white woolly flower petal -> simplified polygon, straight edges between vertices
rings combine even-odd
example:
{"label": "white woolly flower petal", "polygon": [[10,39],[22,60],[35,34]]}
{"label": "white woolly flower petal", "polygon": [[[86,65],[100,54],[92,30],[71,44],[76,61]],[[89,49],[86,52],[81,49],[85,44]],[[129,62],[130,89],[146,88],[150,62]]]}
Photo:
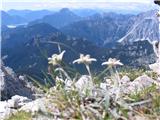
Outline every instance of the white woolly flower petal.
{"label": "white woolly flower petal", "polygon": [[86,64],[90,64],[94,61],[98,61],[94,58],[90,58],[90,55],[86,55],[80,54],[80,58],[73,61],[73,65],[75,63],[82,64],[80,63]]}
{"label": "white woolly flower petal", "polygon": [[59,64],[60,61],[61,63],[64,53],[66,52],[64,51],[63,51],[59,54],[53,54],[51,58],[48,58],[49,61],[48,64],[52,64],[54,66]]}
{"label": "white woolly flower petal", "polygon": [[117,65],[121,65],[122,67],[123,63],[119,62],[121,61],[119,60],[114,63]]}
{"label": "white woolly flower petal", "polygon": [[115,65],[123,65],[123,63],[119,62],[121,61],[114,58],[109,58],[108,61],[102,63],[102,65],[117,66]]}
{"label": "white woolly flower petal", "polygon": [[98,61],[94,58],[90,58],[89,61],[96,61],[94,62]]}
{"label": "white woolly flower petal", "polygon": [[73,61],[73,64],[78,63],[79,64],[83,61],[81,59],[77,59]]}
{"label": "white woolly flower petal", "polygon": [[66,51],[65,50],[61,52],[57,57],[58,62],[59,61],[62,61],[62,59],[64,55],[64,54]]}
{"label": "white woolly flower petal", "polygon": [[102,65],[109,65],[111,63],[109,62],[103,62]]}
{"label": "white woolly flower petal", "polygon": [[57,54],[53,54],[51,58],[54,58],[58,56]]}

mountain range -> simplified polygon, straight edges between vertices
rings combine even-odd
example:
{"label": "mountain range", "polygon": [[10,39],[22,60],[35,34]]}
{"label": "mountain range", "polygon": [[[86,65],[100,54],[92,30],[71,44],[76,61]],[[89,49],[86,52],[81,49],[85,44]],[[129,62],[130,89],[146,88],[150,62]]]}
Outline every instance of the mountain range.
{"label": "mountain range", "polygon": [[2,22],[1,25],[14,25],[27,23],[37,19],[39,19],[47,15],[55,13],[53,11],[43,10],[34,11],[28,10],[10,10],[8,11],[0,11],[1,13],[1,18]]}
{"label": "mountain range", "polygon": [[157,10],[152,10],[154,11],[150,11],[136,15],[128,15],[130,14],[123,15],[114,13],[110,13],[102,14],[103,15],[97,14],[92,16],[85,20],[73,23],[62,28],[60,30],[66,34],[76,37],[80,37],[85,38],[91,41],[97,43],[95,44],[105,45],[108,43],[120,41],[118,42],[131,42],[139,40],[158,40],[159,38],[159,26],[158,19],[155,14]]}
{"label": "mountain range", "polygon": [[45,16],[41,19],[36,20],[29,23],[30,24],[43,23],[47,23],[53,26],[54,27],[59,28],[74,22],[81,20],[81,17],[75,14],[67,8],[64,8],[60,10],[60,11],[50,15]]}
{"label": "mountain range", "polygon": [[20,16],[24,18],[25,19],[27,20],[25,21],[29,21],[27,22],[42,18],[43,17],[47,15],[55,13],[53,12],[55,11],[43,10],[35,10],[37,11],[29,10],[16,10],[12,9],[6,12],[11,15],[13,15]]}
{"label": "mountain range", "polygon": [[15,15],[11,16],[13,15],[10,15],[7,13],[3,11],[0,11],[1,13],[1,25],[5,25],[16,24],[20,24],[25,22],[26,20],[22,17]]}
{"label": "mountain range", "polygon": [[128,31],[126,35],[119,40],[117,41],[122,42],[131,42],[141,40],[150,40],[150,41],[154,40],[158,40],[160,39],[159,26],[159,21],[157,15],[154,13],[157,13],[157,10],[152,10],[154,11],[150,11],[143,13],[142,13],[130,19],[134,22],[133,23],[131,27]]}
{"label": "mountain range", "polygon": [[[84,72],[84,66],[75,65],[77,66],[71,64],[73,60],[78,58],[80,53],[89,54],[93,57],[99,60],[91,66],[93,71],[96,72],[102,69],[101,63],[105,61],[110,57],[114,57],[121,60],[125,65],[129,66],[140,67],[145,66],[146,68],[150,62],[151,64],[154,60],[154,54],[152,49],[152,45],[146,40],[158,40],[158,36],[157,25],[158,27],[157,19],[155,16],[156,10],[149,11],[136,15],[125,14],[125,15],[114,13],[105,13],[101,14],[97,13],[93,15],[85,17],[79,16],[74,13],[66,8],[50,15],[47,15],[40,19],[32,21],[27,25],[22,25],[15,28],[7,28],[7,26],[3,25],[2,34],[2,58],[5,64],[9,66],[14,69],[17,73],[23,73],[33,75],[40,75],[43,71],[47,71],[48,64],[47,58],[53,54],[58,52],[57,44],[60,44],[62,50],[66,50],[67,51],[64,57],[65,62],[70,64],[71,66],[79,69]],[[145,62],[141,62],[145,60]]]}

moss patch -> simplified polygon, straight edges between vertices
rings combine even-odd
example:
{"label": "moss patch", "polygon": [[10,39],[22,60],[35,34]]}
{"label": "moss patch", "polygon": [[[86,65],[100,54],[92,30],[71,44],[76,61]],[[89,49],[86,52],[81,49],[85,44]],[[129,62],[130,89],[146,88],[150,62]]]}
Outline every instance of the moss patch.
{"label": "moss patch", "polygon": [[20,111],[22,112],[19,112],[14,115],[13,115],[9,118],[6,120],[32,120],[32,115],[30,113],[24,112]]}

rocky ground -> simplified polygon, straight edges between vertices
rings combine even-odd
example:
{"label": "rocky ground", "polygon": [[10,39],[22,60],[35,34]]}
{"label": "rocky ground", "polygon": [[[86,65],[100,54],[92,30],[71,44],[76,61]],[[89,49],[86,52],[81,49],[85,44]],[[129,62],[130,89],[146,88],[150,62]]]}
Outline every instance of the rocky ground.
{"label": "rocky ground", "polygon": [[19,79],[17,76],[11,68],[7,67],[5,67],[2,63],[0,71],[1,82],[0,82],[1,98],[2,100],[6,100],[10,98],[15,95],[20,95],[25,96],[31,99],[34,99],[33,93],[34,95],[34,89],[29,82],[27,82],[26,78],[23,76],[19,76]]}
{"label": "rocky ground", "polygon": [[[151,109],[153,109],[153,100],[159,101],[160,95],[157,99],[153,99],[155,95],[151,94],[160,92],[160,80],[156,79],[156,80],[146,75],[139,76],[135,80],[131,81],[129,77],[125,75],[120,79],[121,84],[120,88],[115,88],[112,83],[112,79],[105,79],[105,81],[100,83],[99,85],[91,82],[91,78],[87,75],[82,75],[79,79],[75,84],[75,86],[73,87],[69,85],[62,89],[57,89],[54,87],[50,88],[47,93],[44,93],[43,97],[37,98],[31,97],[35,95],[32,91],[31,87],[25,88],[20,87],[26,84],[19,82],[18,87],[14,88],[18,83],[14,84],[16,80],[21,80],[17,78],[10,81],[12,89],[7,88],[7,93],[13,93],[8,96],[2,92],[2,98],[6,100],[0,102],[0,120],[17,120],[22,117],[25,120],[31,120],[29,119],[38,120],[64,120],[68,119],[99,120],[115,119],[124,120],[130,119],[131,120],[147,120],[156,119],[156,120],[160,119],[160,106],[157,106],[158,112],[156,113],[152,113]],[[4,76],[9,75],[10,77],[4,77],[5,84],[9,83],[5,81],[12,77],[10,75],[5,73]],[[120,91],[120,97],[116,98],[117,91],[121,90]],[[4,87],[2,91],[6,91]],[[6,69],[4,66],[2,70]],[[87,95],[86,91],[88,90]]]}
{"label": "rocky ground", "polygon": [[138,70],[134,71],[132,70],[120,71],[115,67],[118,65],[122,66],[124,64],[112,57],[107,61],[101,64],[108,66],[104,71],[96,75],[92,75],[91,70],[90,72],[89,64],[96,61],[96,59],[90,57],[90,55],[85,55],[81,54],[79,59],[72,62],[85,65],[89,75],[78,75],[74,72],[74,77],[69,75],[69,69],[65,70],[60,64],[65,51],[64,51],[58,55],[56,54],[52,55],[52,58],[49,58],[49,63],[52,67],[59,66],[53,69],[53,72],[48,71],[52,78],[56,82],[55,86],[44,86],[39,88],[35,86],[24,76],[17,76],[12,69],[1,64],[0,78],[1,76],[0,89],[1,97],[2,101],[0,101],[0,120],[160,120],[160,75],[159,71],[160,67],[160,44],[159,45],[158,49],[156,43],[154,51],[157,55],[157,61],[149,66],[151,70]]}

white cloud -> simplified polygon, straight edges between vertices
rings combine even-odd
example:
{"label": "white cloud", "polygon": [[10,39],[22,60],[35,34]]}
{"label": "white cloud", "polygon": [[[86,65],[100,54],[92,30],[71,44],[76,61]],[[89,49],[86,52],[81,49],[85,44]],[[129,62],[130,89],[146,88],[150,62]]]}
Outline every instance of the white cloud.
{"label": "white cloud", "polygon": [[77,2],[75,3],[87,2],[85,3],[92,2],[90,3],[95,2],[129,2],[127,3],[132,2],[136,3],[134,2],[139,3],[150,3],[154,1],[152,0],[1,0],[4,2],[55,2],[53,3],[60,2]]}
{"label": "white cloud", "polygon": [[23,3],[22,0],[3,0],[3,4],[2,5],[4,10],[13,9],[58,9],[66,7],[71,8],[106,8],[111,9],[111,8],[124,10],[137,9],[149,9],[154,8],[154,5],[152,0],[92,0],[92,3],[91,0],[23,0]]}

